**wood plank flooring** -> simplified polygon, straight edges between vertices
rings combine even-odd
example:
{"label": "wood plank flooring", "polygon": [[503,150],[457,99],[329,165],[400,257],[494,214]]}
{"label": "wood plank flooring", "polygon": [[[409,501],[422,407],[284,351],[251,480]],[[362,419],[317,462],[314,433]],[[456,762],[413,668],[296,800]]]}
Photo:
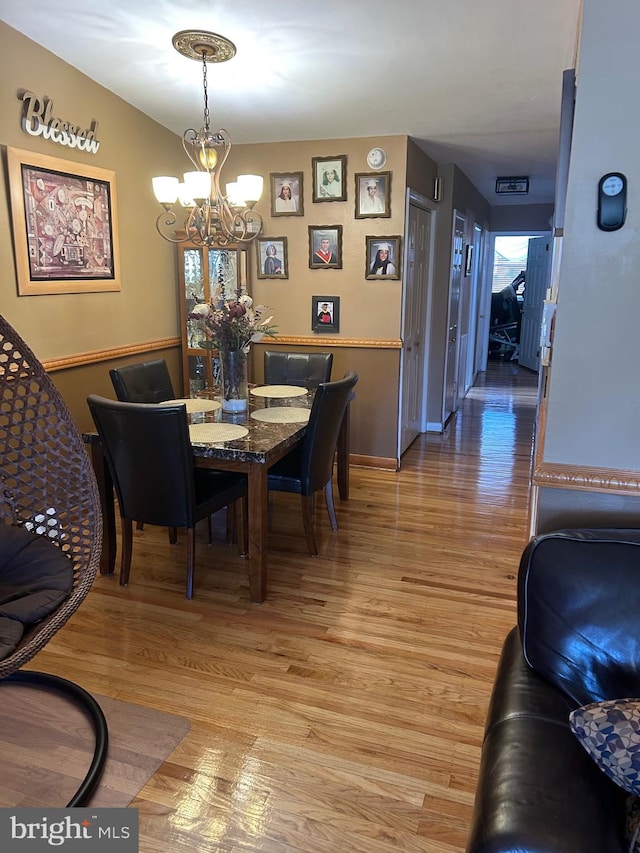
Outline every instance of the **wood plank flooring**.
{"label": "wood plank flooring", "polygon": [[319,557],[307,555],[297,497],[276,493],[273,501],[268,598],[261,606],[250,603],[245,562],[224,540],[224,517],[216,525],[216,543],[207,547],[204,529],[199,536],[194,600],[184,599],[186,546],[184,535],[171,547],[165,531],[148,527],[135,533],[130,586],[120,589],[116,577],[100,577],[80,610],[31,665],[73,679],[91,691],[187,716],[191,731],[133,803],[140,811],[142,853],[193,851],[285,853],[459,853],[463,851],[473,801],[484,719],[500,647],[515,618],[516,571],[527,536],[528,481],[536,396],[536,376],[510,363],[492,362],[443,435],[422,435],[406,453],[400,473],[352,468],[351,499],[337,504],[340,531],[332,534],[323,507],[318,506]]}

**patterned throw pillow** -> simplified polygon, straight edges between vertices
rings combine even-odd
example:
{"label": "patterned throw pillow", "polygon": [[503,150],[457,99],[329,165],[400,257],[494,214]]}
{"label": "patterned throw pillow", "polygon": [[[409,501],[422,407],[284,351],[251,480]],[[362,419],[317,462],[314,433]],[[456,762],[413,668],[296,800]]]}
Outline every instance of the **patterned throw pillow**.
{"label": "patterned throw pillow", "polygon": [[569,716],[571,730],[590,756],[610,779],[632,795],[627,801],[626,835],[630,844],[629,853],[640,853],[640,767],[640,699],[622,699],[591,703],[575,710]]}

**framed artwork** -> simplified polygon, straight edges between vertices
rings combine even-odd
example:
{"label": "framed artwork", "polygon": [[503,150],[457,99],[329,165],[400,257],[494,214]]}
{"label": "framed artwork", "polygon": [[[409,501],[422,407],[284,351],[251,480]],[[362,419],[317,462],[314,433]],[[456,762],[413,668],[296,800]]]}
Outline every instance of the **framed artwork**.
{"label": "framed artwork", "polygon": [[308,226],[309,238],[309,265],[310,269],[342,268],[342,225],[332,225],[330,226]]}
{"label": "framed artwork", "polygon": [[335,296],[312,296],[312,331],[318,333],[339,333],[340,298]]}
{"label": "framed artwork", "polygon": [[467,244],[465,248],[465,266],[464,273],[465,277],[471,276],[473,261],[473,244]]}
{"label": "framed artwork", "polygon": [[271,216],[304,216],[303,199],[303,172],[291,172],[289,173],[270,173],[271,195]]}
{"label": "framed artwork", "polygon": [[390,217],[390,199],[391,172],[355,173],[355,218],[379,218]]}
{"label": "framed artwork", "polygon": [[347,201],[346,177],[346,170],[347,158],[345,154],[326,158],[312,157],[313,191],[313,202]]}
{"label": "framed artwork", "polygon": [[120,279],[115,172],[28,151],[7,147],[7,157],[19,296],[121,290]]}
{"label": "framed artwork", "polygon": [[365,278],[375,280],[379,278],[390,279],[400,279],[400,264],[401,260],[400,251],[400,236],[386,237],[366,236],[366,261]]}
{"label": "framed artwork", "polygon": [[284,279],[288,279],[287,237],[259,237],[256,242],[257,276],[260,279],[277,278]]}

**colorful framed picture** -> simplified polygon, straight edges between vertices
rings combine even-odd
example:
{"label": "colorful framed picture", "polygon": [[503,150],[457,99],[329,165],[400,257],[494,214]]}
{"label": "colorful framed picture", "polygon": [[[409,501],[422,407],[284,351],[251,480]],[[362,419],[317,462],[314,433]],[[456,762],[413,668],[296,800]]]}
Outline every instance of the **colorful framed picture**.
{"label": "colorful framed picture", "polygon": [[7,156],[19,296],[120,290],[120,273],[115,172],[24,150],[7,147]]}
{"label": "colorful framed picture", "polygon": [[366,236],[366,264],[365,275],[366,279],[375,280],[380,278],[391,279],[400,279],[400,266],[401,262],[400,249],[401,236],[386,237]]}
{"label": "colorful framed picture", "polygon": [[347,197],[346,176],[346,170],[347,158],[345,154],[331,157],[312,157],[313,188],[313,202],[346,201]]}
{"label": "colorful framed picture", "polygon": [[337,269],[342,267],[342,225],[332,225],[330,226],[308,226],[309,238],[309,269]]}
{"label": "colorful framed picture", "polygon": [[340,306],[340,298],[335,296],[312,296],[312,319],[311,326],[313,332],[322,334],[339,332]]}
{"label": "colorful framed picture", "polygon": [[390,217],[390,198],[391,172],[379,172],[375,173],[356,173],[355,180],[356,199],[355,204],[355,218],[379,218]]}
{"label": "colorful framed picture", "polygon": [[270,173],[271,195],[271,216],[275,217],[282,216],[304,216],[303,197],[303,172],[291,172],[289,173]]}
{"label": "colorful framed picture", "polygon": [[259,237],[256,242],[257,272],[257,278],[262,279],[275,278],[282,279],[288,279],[288,266],[287,237]]}

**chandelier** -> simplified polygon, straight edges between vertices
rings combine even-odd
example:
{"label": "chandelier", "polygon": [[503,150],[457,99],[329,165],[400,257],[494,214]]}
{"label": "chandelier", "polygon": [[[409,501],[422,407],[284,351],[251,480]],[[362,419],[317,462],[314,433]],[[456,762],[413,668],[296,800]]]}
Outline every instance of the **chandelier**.
{"label": "chandelier", "polygon": [[[182,182],[176,177],[154,177],[152,181],[155,197],[165,210],[156,219],[157,230],[164,239],[176,243],[190,241],[198,245],[222,247],[237,242],[248,242],[256,238],[262,230],[263,218],[253,208],[262,195],[263,177],[255,175],[240,175],[235,182],[227,183],[223,194],[220,187],[221,171],[231,149],[231,140],[227,129],[211,130],[207,86],[207,63],[227,61],[235,56],[236,46],[227,39],[212,32],[187,30],[176,33],[172,40],[173,45],[183,56],[202,62],[203,73],[204,115],[202,128],[198,131],[192,128],[185,130],[182,139],[183,148],[197,170],[184,173]],[[176,232],[179,217],[174,208],[178,203],[183,208],[184,222]]]}

